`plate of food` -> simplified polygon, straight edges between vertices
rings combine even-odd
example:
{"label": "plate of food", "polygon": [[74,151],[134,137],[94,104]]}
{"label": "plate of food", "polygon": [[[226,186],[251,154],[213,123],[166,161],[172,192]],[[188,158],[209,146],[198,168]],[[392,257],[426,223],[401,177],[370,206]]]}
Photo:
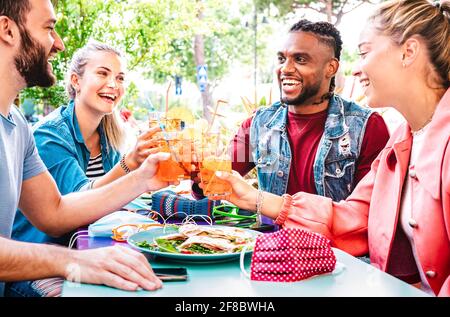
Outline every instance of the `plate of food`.
{"label": "plate of food", "polygon": [[139,232],[130,236],[127,241],[131,246],[140,250],[156,256],[162,257],[177,261],[198,262],[205,262],[224,261],[239,258],[240,254],[244,247],[247,247],[246,254],[252,252],[256,237],[262,233],[253,230],[226,226],[210,225],[185,224],[180,226],[174,225],[168,225],[165,227],[153,228],[152,230]]}

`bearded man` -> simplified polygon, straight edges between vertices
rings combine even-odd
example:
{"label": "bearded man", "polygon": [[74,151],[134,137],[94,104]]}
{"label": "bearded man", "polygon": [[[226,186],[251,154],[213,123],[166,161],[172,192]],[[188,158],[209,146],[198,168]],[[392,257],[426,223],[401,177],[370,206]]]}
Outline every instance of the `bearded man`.
{"label": "bearded man", "polygon": [[118,209],[142,193],[168,186],[155,178],[158,162],[168,158],[161,153],[149,156],[139,168],[116,181],[101,188],[61,196],[55,183],[39,156],[31,130],[24,116],[12,103],[23,88],[35,86],[48,87],[54,84],[56,80],[50,62],[57,53],[64,50],[64,44],[55,30],[56,16],[50,0],[0,0],[0,81],[2,86],[0,90],[0,264],[0,297],[4,296],[5,282],[22,281],[34,281],[31,289],[9,289],[8,296],[60,296],[60,290],[45,288],[39,283],[50,278],[74,280],[87,283],[102,284],[130,291],[140,289],[155,290],[161,287],[162,283],[154,273],[148,261],[142,254],[124,247],[99,248],[94,250],[76,251],[52,245],[36,244],[20,242],[10,239],[14,216],[19,205],[24,215],[40,230],[55,237],[80,227],[85,226]]}
{"label": "bearded man", "polygon": [[233,169],[244,175],[256,166],[260,189],[279,195],[287,193],[292,195],[300,191],[326,196],[338,201],[346,198],[369,170],[372,162],[384,147],[389,137],[388,128],[380,115],[353,102],[344,100],[334,92],[335,85],[334,78],[338,70],[342,44],[339,32],[332,24],[325,22],[311,22],[307,20],[301,20],[292,26],[277,54],[278,60],[276,72],[280,89],[281,100],[268,107],[258,109],[252,117],[243,122],[233,141]]}

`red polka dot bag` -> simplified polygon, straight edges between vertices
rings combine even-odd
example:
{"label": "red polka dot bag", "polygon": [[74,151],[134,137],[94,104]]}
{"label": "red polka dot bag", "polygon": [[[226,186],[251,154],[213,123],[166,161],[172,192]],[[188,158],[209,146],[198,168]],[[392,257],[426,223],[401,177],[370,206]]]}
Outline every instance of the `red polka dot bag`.
{"label": "red polka dot bag", "polygon": [[333,272],[336,266],[336,259],[329,240],[322,235],[315,233],[299,229],[292,229],[288,228],[272,233],[261,235],[257,237],[251,261],[251,272],[250,276],[251,280],[260,281],[289,282],[293,282],[301,280],[317,275]]}

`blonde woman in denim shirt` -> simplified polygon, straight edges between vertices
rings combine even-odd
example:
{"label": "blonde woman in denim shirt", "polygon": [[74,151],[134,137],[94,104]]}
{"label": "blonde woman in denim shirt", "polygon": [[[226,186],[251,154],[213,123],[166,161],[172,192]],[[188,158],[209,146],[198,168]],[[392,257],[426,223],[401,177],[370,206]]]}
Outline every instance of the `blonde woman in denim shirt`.
{"label": "blonde woman in denim shirt", "polygon": [[[152,136],[157,130],[149,130],[140,135],[134,148],[124,155],[119,154],[124,143],[125,131],[121,125],[118,106],[125,92],[125,62],[120,52],[108,45],[98,42],[90,41],[87,45],[77,51],[74,55],[67,74],[67,91],[70,98],[69,104],[59,108],[52,112],[34,127],[34,134],[39,154],[56,182],[61,194],[97,188],[108,184],[140,166],[147,156],[158,151],[153,146]],[[58,238],[53,238],[36,229],[18,210],[13,229],[13,237],[19,240],[33,242],[48,242],[67,245],[72,232]]]}

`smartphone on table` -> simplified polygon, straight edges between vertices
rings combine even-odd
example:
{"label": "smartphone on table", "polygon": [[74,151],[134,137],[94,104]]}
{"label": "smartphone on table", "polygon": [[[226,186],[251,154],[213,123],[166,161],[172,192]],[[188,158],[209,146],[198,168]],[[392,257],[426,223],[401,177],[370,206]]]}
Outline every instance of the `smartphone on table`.
{"label": "smartphone on table", "polygon": [[180,268],[153,268],[154,273],[163,281],[184,281],[188,279],[187,270],[188,269],[184,268],[178,267]]}

